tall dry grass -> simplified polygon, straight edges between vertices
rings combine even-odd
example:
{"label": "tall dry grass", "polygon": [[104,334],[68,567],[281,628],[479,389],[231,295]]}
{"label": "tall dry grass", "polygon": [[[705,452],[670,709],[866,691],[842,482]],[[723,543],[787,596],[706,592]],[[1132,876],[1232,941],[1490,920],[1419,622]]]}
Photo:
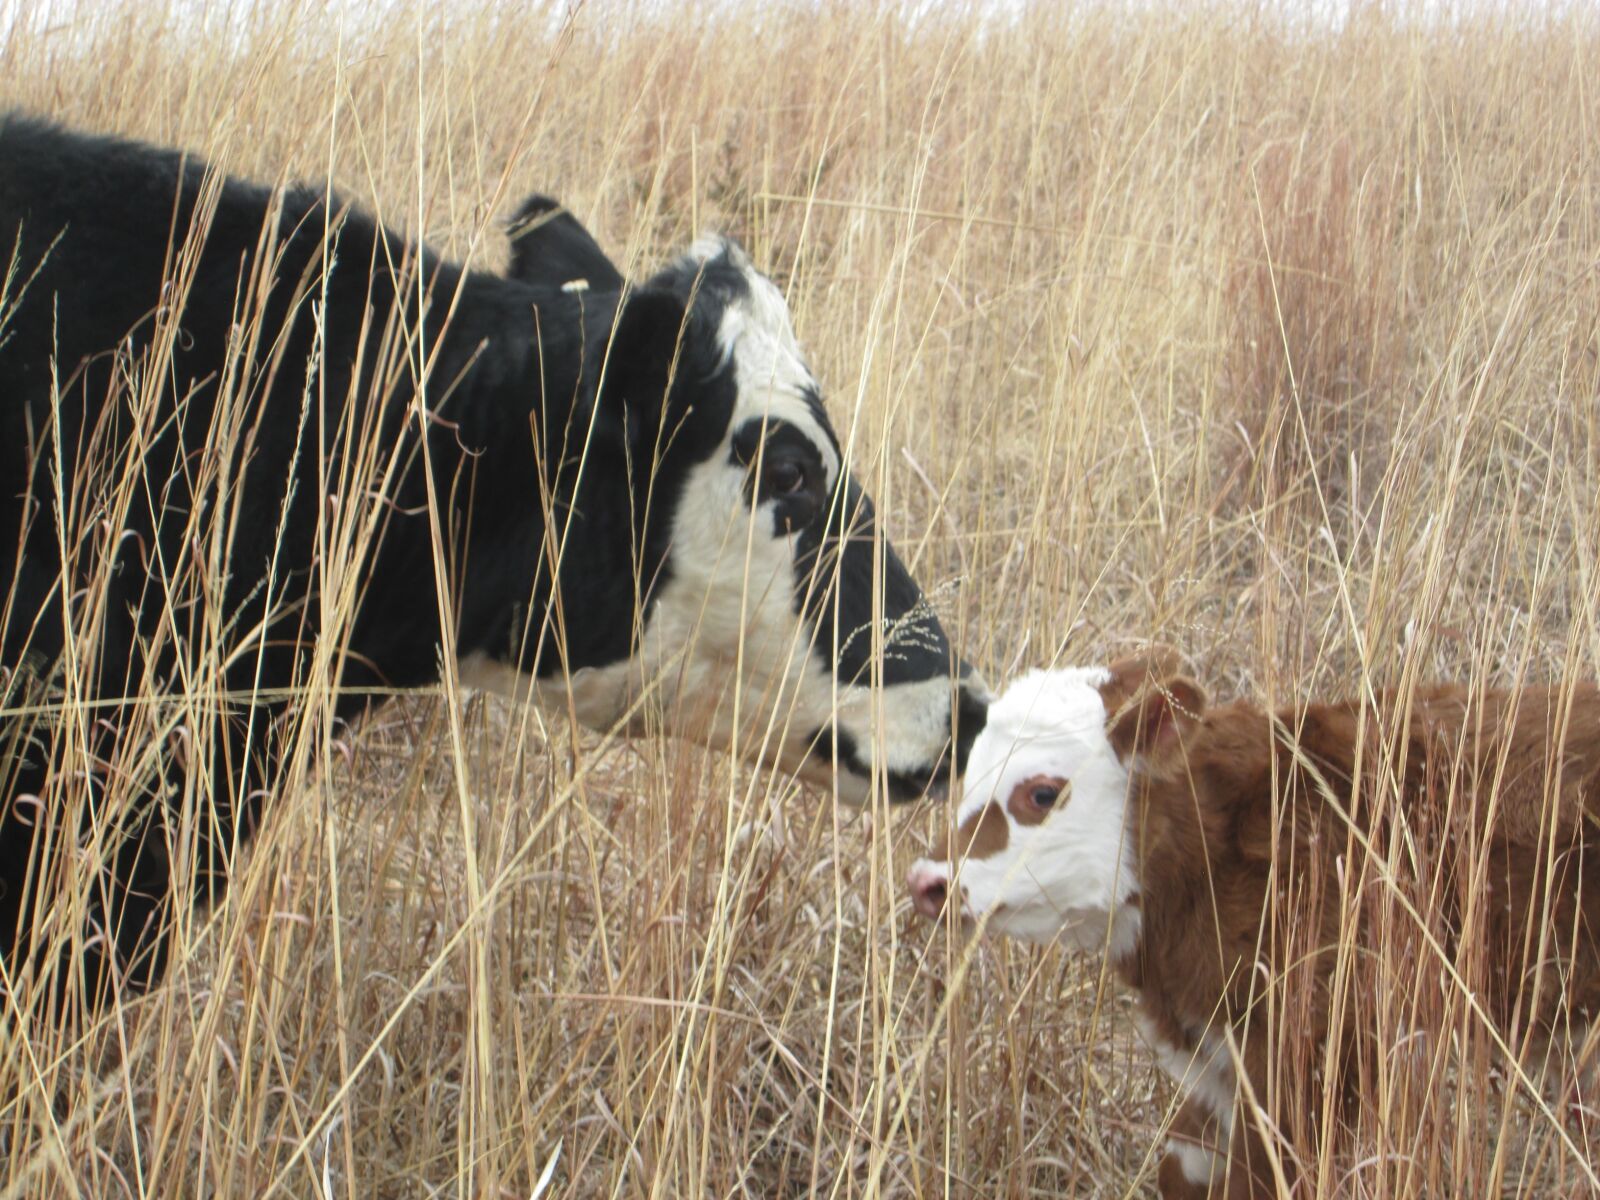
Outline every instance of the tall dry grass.
{"label": "tall dry grass", "polygon": [[[858,472],[970,658],[994,681],[1037,662],[1098,660],[1132,640],[1161,637],[1194,655],[1210,688],[1278,700],[1436,675],[1495,682],[1595,674],[1600,643],[1600,138],[1600,20],[1590,9],[1356,6],[1335,26],[1267,5],[851,4],[321,5],[120,3],[0,7],[0,103],[203,152],[228,169],[266,179],[325,179],[448,252],[493,266],[503,253],[498,222],[527,190],[557,192],[621,260],[642,272],[705,227],[737,234],[786,289]],[[38,1196],[905,1196],[1146,1195],[1171,1096],[1120,1019],[1126,1003],[1091,961],[1003,944],[957,945],[911,919],[898,882],[938,813],[835,812],[817,797],[683,745],[597,738],[545,713],[439,692],[395,699],[346,738],[317,719],[314,687],[280,793],[224,904],[190,923],[164,985],[73,1035],[0,1025],[0,1194]],[[1543,1108],[1508,1079],[1467,1003],[1390,905],[1391,955],[1361,966],[1360,986],[1390,989],[1374,1034],[1384,1046],[1342,1133],[1317,1147],[1313,1194],[1375,1197],[1584,1194],[1600,1157],[1600,1130]],[[1279,1086],[1322,1104],[1286,1056]]]}

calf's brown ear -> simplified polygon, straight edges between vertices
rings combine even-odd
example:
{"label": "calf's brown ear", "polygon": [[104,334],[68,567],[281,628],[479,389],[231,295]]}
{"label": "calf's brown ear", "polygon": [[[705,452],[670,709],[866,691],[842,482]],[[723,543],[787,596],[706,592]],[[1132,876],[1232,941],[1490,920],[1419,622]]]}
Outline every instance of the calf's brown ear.
{"label": "calf's brown ear", "polygon": [[1107,735],[1119,758],[1126,762],[1137,756],[1146,765],[1158,771],[1165,765],[1181,762],[1182,737],[1202,720],[1207,704],[1206,695],[1199,685],[1187,677],[1175,676],[1164,679],[1150,679],[1141,686],[1127,703],[1111,714]]}
{"label": "calf's brown ear", "polygon": [[1152,684],[1183,675],[1185,668],[1183,657],[1176,649],[1159,643],[1152,643],[1142,649],[1113,661],[1108,668],[1109,679],[1099,688],[1108,714],[1115,717],[1145,688]]}

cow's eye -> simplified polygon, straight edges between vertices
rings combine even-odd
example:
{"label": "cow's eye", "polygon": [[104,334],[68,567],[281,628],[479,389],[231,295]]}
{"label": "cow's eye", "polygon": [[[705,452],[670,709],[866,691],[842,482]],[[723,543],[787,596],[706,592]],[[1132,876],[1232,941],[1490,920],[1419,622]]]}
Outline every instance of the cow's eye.
{"label": "cow's eye", "polygon": [[1031,790],[1029,798],[1036,807],[1042,810],[1047,810],[1055,804],[1060,795],[1060,788],[1052,784],[1041,784],[1036,786]]}
{"label": "cow's eye", "polygon": [[779,458],[766,464],[763,492],[775,496],[792,496],[803,490],[806,485],[806,476],[803,464],[793,459]]}

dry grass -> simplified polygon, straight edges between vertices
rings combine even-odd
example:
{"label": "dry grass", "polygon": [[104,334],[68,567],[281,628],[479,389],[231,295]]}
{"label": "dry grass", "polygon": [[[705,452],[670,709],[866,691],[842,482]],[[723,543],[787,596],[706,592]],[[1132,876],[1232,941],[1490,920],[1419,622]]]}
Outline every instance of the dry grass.
{"label": "dry grass", "polygon": [[[448,251],[493,265],[503,252],[497,222],[527,190],[559,193],[621,259],[645,269],[705,226],[736,233],[784,286],[862,478],[971,659],[994,681],[1029,663],[1096,660],[1131,640],[1157,636],[1189,650],[1214,693],[1344,692],[1417,674],[1507,681],[1596,673],[1600,566],[1600,20],[1580,5],[1487,11],[1451,23],[1363,5],[1335,32],[1252,6],[1111,6],[797,3],[547,6],[120,3],[0,7],[0,103],[194,149],[257,178],[326,179]],[[74,1039],[0,1027],[0,1196],[905,1196],[1146,1195],[1169,1095],[1120,1018],[1125,1002],[1088,961],[996,943],[963,948],[912,919],[898,886],[935,813],[836,813],[823,799],[679,744],[602,740],[535,711],[431,693],[382,708],[349,740],[308,737],[227,902],[192,927],[165,986]],[[1411,995],[1379,1033],[1398,1043],[1415,1022],[1449,1035],[1379,1062],[1348,1135],[1325,1155],[1315,1194],[1398,1197],[1576,1193],[1585,1170],[1548,1115],[1507,1089],[1480,1025],[1434,964],[1416,976],[1403,927],[1370,978]],[[1600,1160],[1593,1121],[1575,1148]]]}

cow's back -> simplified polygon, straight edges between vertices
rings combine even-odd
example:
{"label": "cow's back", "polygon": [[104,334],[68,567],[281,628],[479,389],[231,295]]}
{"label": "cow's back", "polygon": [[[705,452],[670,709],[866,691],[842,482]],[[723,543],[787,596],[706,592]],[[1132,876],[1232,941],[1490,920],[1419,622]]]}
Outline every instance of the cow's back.
{"label": "cow's back", "polygon": [[[179,387],[221,365],[230,329],[249,309],[244,292],[265,236],[274,243],[273,276],[294,279],[321,256],[323,216],[322,195],[297,188],[278,192],[232,178],[208,181],[204,163],[180,153],[113,138],[71,132],[35,119],[14,115],[0,119],[0,251],[10,270],[0,374],[6,385],[4,403],[42,404],[49,393],[51,362],[62,391],[76,378],[106,374],[111,349],[137,356],[176,317],[170,376]],[[374,229],[360,221],[348,233],[371,253]],[[90,393],[91,406],[104,397]],[[353,259],[364,247],[352,244]]]}
{"label": "cow's back", "polygon": [[[388,266],[402,264],[406,245],[312,190],[278,190],[209,175],[201,162],[172,151],[62,129],[14,115],[0,125],[0,252],[10,264],[0,368],[5,478],[31,480],[0,500],[0,579],[17,579],[17,602],[0,650],[10,662],[25,650],[47,661],[59,651],[61,546],[68,547],[70,586],[88,587],[95,572],[110,574],[99,688],[114,695],[131,686],[137,649],[183,600],[170,594],[179,572],[195,568],[195,537],[224,533],[220,557],[212,554],[210,596],[244,630],[265,612],[266,580],[306,578],[316,555],[317,454],[341,449],[325,432],[343,420],[364,325],[383,324],[395,301]],[[398,421],[358,413],[353,423],[387,441]],[[17,613],[36,612],[42,599],[47,618],[23,628]],[[97,536],[116,543],[109,561]]]}

